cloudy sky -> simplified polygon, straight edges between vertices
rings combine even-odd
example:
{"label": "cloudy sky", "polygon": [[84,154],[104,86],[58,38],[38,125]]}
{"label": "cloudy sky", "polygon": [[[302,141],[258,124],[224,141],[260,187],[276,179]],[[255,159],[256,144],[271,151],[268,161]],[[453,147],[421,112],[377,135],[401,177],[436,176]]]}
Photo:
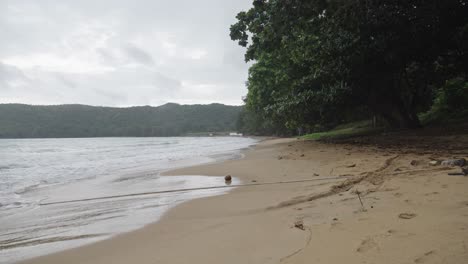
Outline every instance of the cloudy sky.
{"label": "cloudy sky", "polygon": [[218,102],[228,104],[241,104],[241,97],[247,92],[244,83],[247,77],[247,66],[243,60],[244,50],[229,38],[229,27],[235,20],[235,16],[239,11],[248,9],[252,0],[150,0],[146,1],[126,0],[40,0],[0,0],[0,103],[55,104],[75,103],[110,106],[159,105],[169,102],[188,104]]}

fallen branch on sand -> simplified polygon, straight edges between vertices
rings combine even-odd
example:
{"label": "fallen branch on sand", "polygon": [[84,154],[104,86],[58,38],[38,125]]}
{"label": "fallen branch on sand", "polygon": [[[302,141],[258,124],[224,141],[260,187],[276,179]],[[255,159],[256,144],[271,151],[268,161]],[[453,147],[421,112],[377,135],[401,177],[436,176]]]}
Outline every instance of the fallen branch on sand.
{"label": "fallen branch on sand", "polygon": [[360,202],[363,210],[365,210],[362,200],[360,194],[361,192],[360,191],[356,191],[356,193],[358,196]]}
{"label": "fallen branch on sand", "polygon": [[454,172],[448,173],[448,175],[453,176],[459,175],[462,176],[468,176],[468,167],[463,168],[462,166],[461,171],[462,172]]}

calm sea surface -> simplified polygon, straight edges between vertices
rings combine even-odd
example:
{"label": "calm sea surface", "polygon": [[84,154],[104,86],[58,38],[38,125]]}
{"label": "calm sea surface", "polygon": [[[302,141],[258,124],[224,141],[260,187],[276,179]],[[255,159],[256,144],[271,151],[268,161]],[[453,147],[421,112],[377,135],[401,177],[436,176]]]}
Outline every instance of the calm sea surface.
{"label": "calm sea surface", "polygon": [[[27,258],[50,253],[107,238],[118,233],[130,231],[157,220],[165,211],[181,202],[191,199],[221,194],[228,189],[201,190],[138,196],[128,196],[94,200],[89,198],[96,198],[146,192],[216,186],[225,184],[219,177],[193,176],[160,176],[160,172],[170,169],[240,157],[240,150],[256,143],[254,139],[235,137],[205,137],[190,138],[179,137],[175,138],[100,138],[78,139],[0,139],[0,263],[10,263]],[[71,200],[75,202],[57,203]]]}

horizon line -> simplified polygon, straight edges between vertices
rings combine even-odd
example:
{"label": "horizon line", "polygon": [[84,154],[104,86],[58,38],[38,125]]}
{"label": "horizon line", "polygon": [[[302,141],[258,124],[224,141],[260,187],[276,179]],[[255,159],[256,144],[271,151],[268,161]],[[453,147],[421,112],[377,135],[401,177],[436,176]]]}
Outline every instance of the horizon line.
{"label": "horizon line", "polygon": [[52,104],[40,104],[18,103],[0,103],[0,105],[15,105],[36,106],[73,106],[71,105],[80,106],[100,107],[115,108],[122,108],[143,107],[159,107],[171,104],[182,106],[206,105],[211,105],[216,104],[228,106],[243,106],[246,104],[237,104],[239,105],[231,104],[226,104],[217,102],[207,103],[203,103],[185,104],[172,102],[168,102],[160,105],[136,105],[120,106],[98,105],[86,104],[78,103],[74,103]]}

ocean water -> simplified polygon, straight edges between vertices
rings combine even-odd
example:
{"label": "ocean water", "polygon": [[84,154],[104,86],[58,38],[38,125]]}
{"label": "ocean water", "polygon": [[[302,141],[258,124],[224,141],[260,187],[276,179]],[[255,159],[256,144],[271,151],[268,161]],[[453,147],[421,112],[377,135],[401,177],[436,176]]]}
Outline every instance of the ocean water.
{"label": "ocean water", "polygon": [[160,173],[166,170],[239,157],[241,150],[255,144],[255,139],[237,137],[177,137],[172,138],[98,138],[64,139],[0,139],[0,263],[10,263],[32,257],[46,254],[104,239],[119,233],[133,230],[155,221],[170,208],[180,203],[191,199],[222,194],[229,189],[211,189],[161,193],[133,196],[133,194],[224,185],[223,177],[210,177],[198,175],[182,176],[161,176]]}

